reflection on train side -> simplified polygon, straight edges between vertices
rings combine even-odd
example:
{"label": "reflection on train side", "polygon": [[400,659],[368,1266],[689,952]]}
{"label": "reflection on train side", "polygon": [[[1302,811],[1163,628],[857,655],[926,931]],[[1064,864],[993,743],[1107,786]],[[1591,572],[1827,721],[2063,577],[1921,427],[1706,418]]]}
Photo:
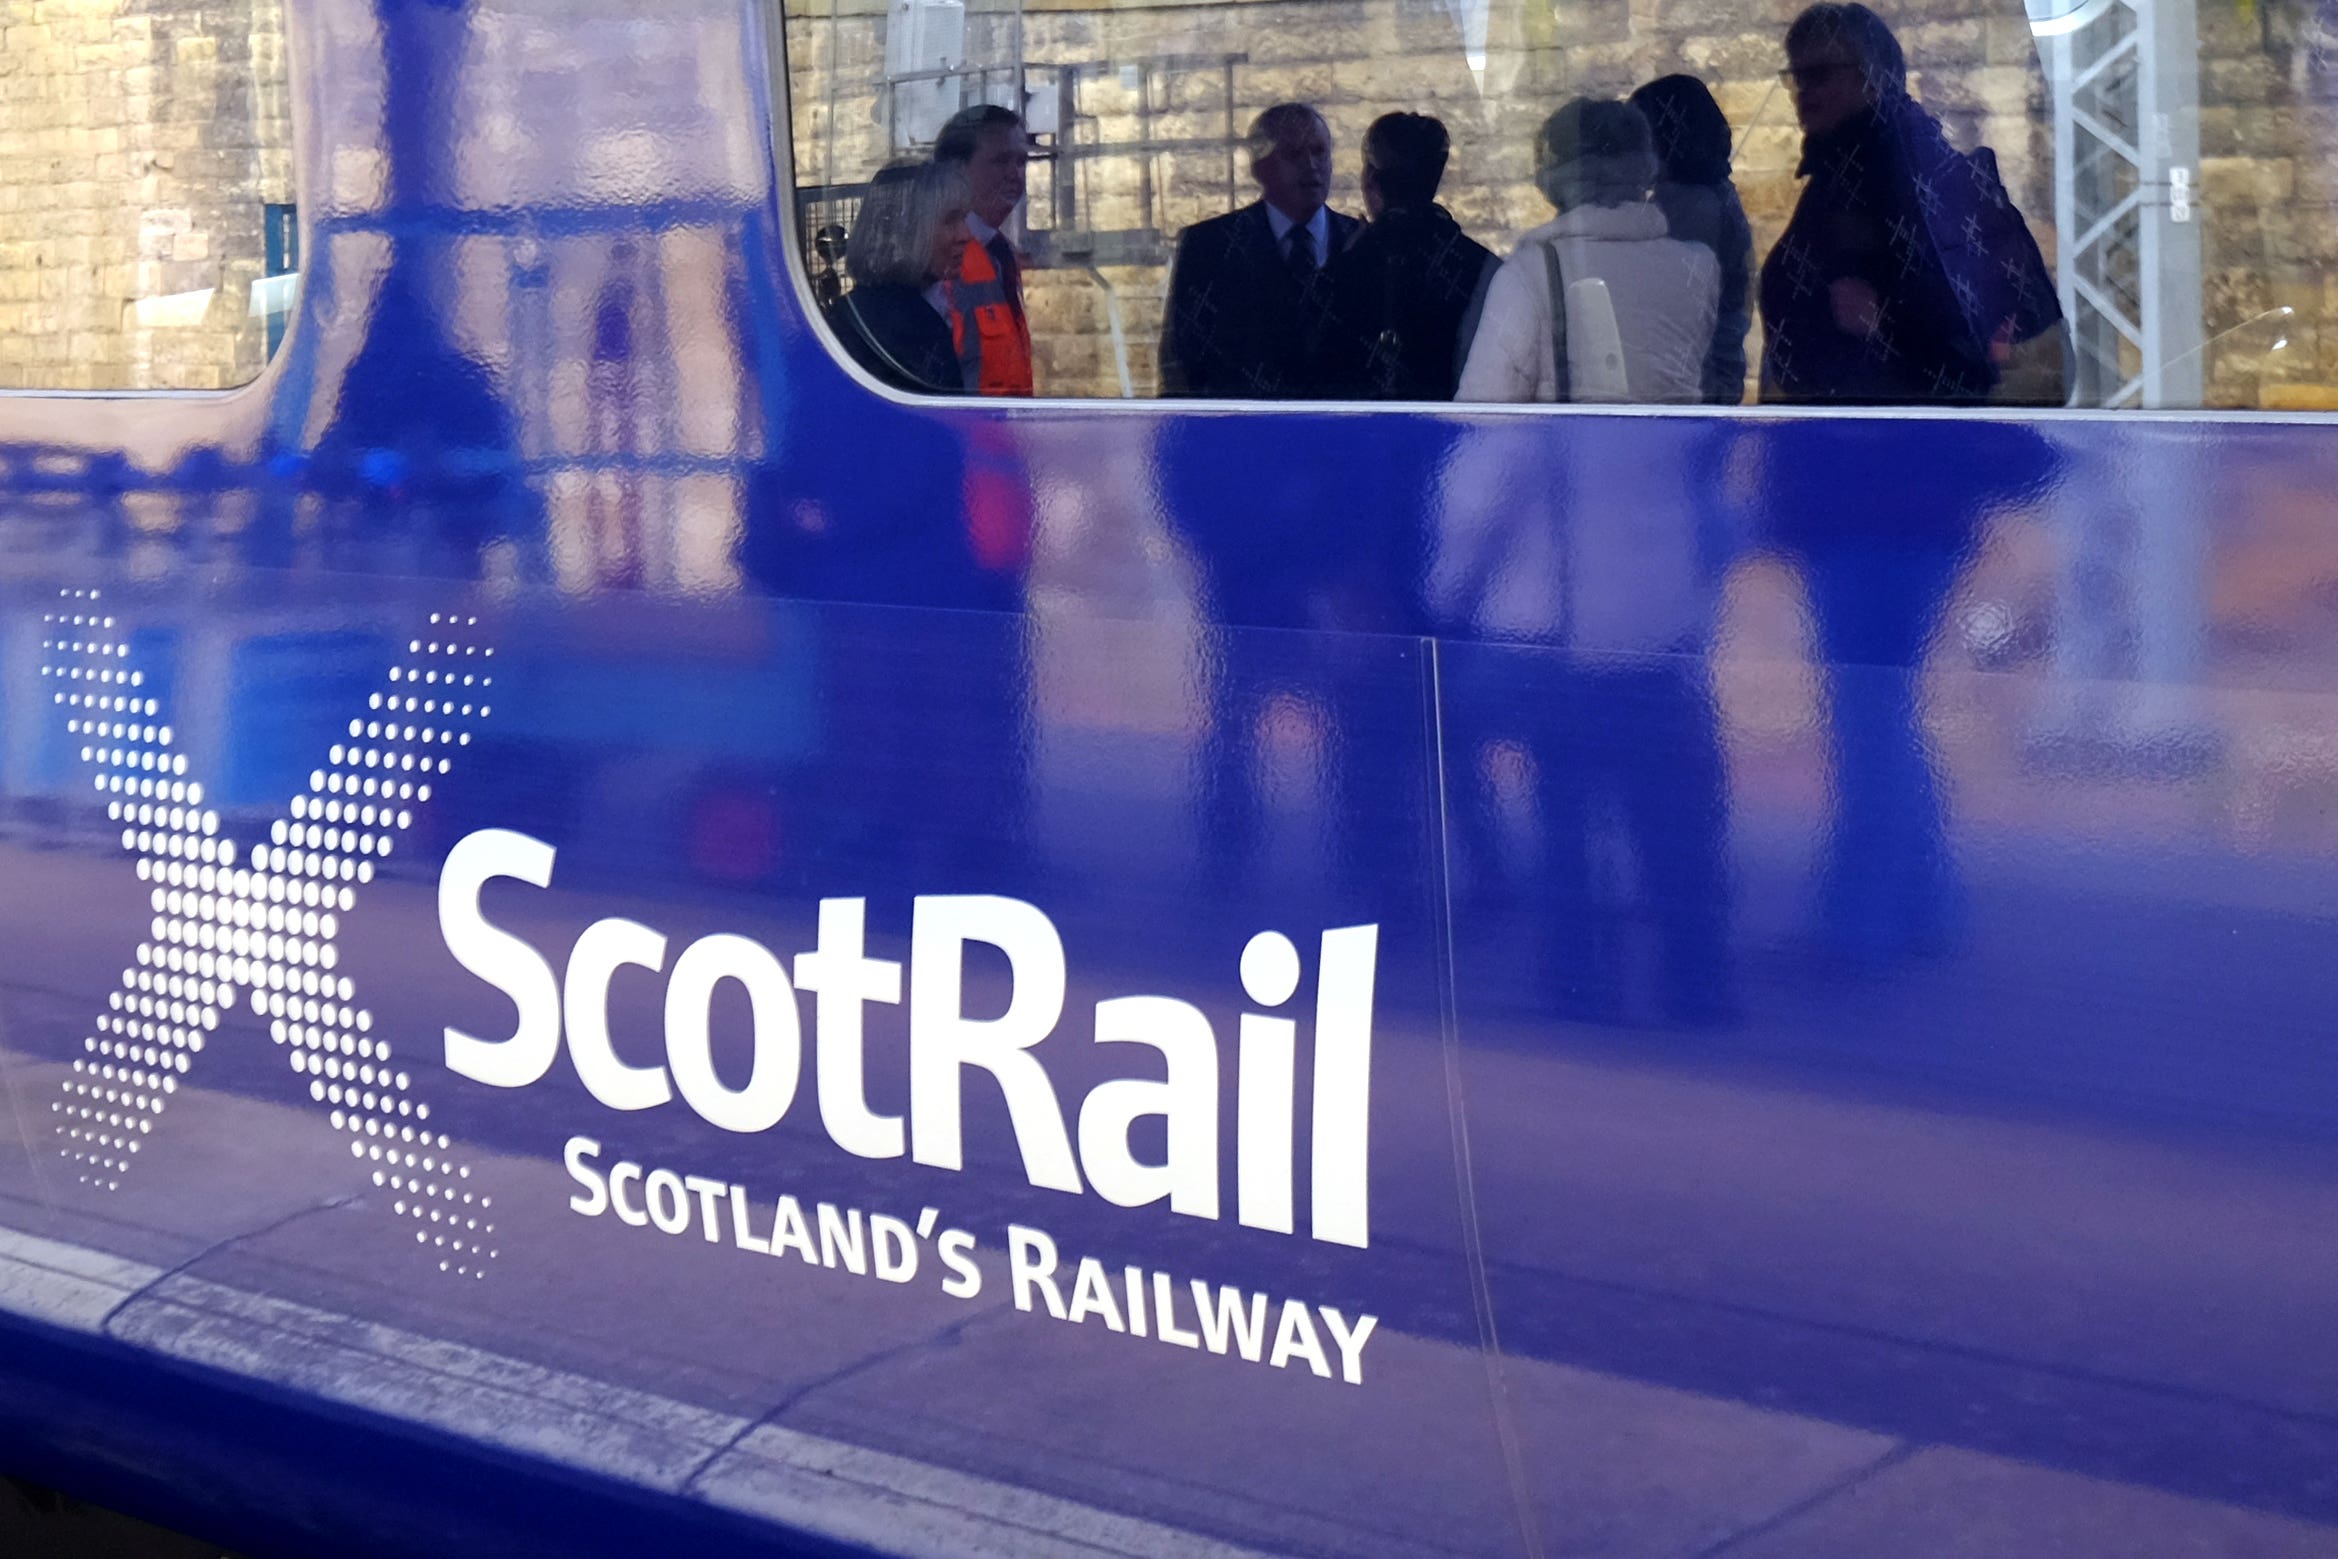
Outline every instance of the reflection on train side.
{"label": "reflection on train side", "polygon": [[[1758,1401],[1858,1448],[1880,1433],[2317,1521],[2336,1516],[2247,1429],[2320,1400],[2297,1363],[2320,1358],[2315,1243],[2331,1097],[2307,1033],[2328,876],[2325,579],[2314,471],[2264,431],[2247,517],[2202,528],[2181,499],[2194,459],[2176,433],[2141,428],[2077,458],[2063,439],[2014,426],[1966,427],[1932,470],[1899,428],[1810,422],[1739,431],[1666,423],[1607,430],[1615,457],[1584,462],[1523,424],[1406,424],[1335,475],[1292,456],[1287,423],[1173,422],[1132,462],[1074,458],[1095,430],[1070,421],[1015,430],[1034,528],[1027,571],[982,568],[961,508],[867,512],[840,476],[816,531],[789,505],[755,515],[745,570],[850,591],[1022,602],[1023,613],[597,594],[554,609],[526,586],[492,611],[507,688],[474,762],[422,816],[422,871],[471,830],[520,827],[561,851],[557,887],[491,913],[540,949],[571,948],[612,916],[658,926],[675,950],[719,931],[774,949],[817,949],[821,899],[865,899],[864,961],[916,964],[913,900],[1004,893],[1041,907],[1065,952],[1069,1005],[1149,988],[1188,998],[1224,1047],[1259,1013],[1184,986],[1197,968],[1233,969],[1255,928],[1378,922],[1373,1245],[1327,1287],[1274,1244],[1211,1246],[1165,1205],[1076,1215],[1026,1172],[1012,1089],[968,1088],[953,1226],[1041,1228],[1065,1252],[1380,1317],[1372,1373],[1428,1369],[1417,1408],[1469,1446],[1477,1389],[1426,1360],[1474,1335],[1449,1144],[1414,1107],[1460,1073],[1495,1317],[1530,1399],[1529,1464],[1580,1468],[1571,1369],[1686,1394],[1654,1421],[1721,1412],[1739,1450],[1766,1440],[1719,1405]],[[136,648],[174,697],[240,665],[233,722],[179,721],[226,791],[269,805],[398,637],[401,606],[353,584],[321,641],[276,607],[184,617],[168,570],[124,601]],[[887,1212],[887,1187],[807,1111],[726,1153],[669,1100],[603,1135],[611,1157]],[[405,868],[406,902],[341,939],[401,1032],[510,1035],[515,1009],[484,984],[395,948],[435,941]],[[595,1090],[587,1069],[446,1101],[448,1129],[553,1166]],[[10,714],[12,851],[86,825],[68,750]],[[863,1005],[867,1114],[917,1120],[915,1003]],[[883,1441],[925,1455],[982,1414],[1000,1365],[931,1377]],[[1365,1460],[1380,1489],[1302,1501],[1353,1552],[1402,1549],[1401,1471]],[[657,1069],[664,986],[624,968],[605,989],[610,1052],[633,1073]],[[1061,1033],[1035,1046],[1060,1102],[1140,1075]],[[2175,1389],[2216,1393],[2178,1476],[2159,1459]],[[294,1082],[222,1047],[212,1087],[272,1101]],[[747,1009],[716,1009],[710,1042],[726,1089],[743,1087]],[[40,684],[19,597],[1,700],[23,712]],[[501,1256],[518,1293],[580,1249],[543,1234]],[[797,1421],[866,1437],[870,1401],[815,1395]],[[962,1014],[1011,1012],[1010,980],[967,962]],[[87,513],[65,521],[94,567],[132,546]],[[2022,1186],[1979,1226],[1954,1214],[1973,1182]],[[1177,1162],[1177,1139],[1129,1136],[1125,1156],[1149,1173]],[[362,1280],[323,1236],[287,1239],[305,1263]],[[2187,1317],[2198,1303],[2252,1317],[2206,1342]],[[2255,1214],[2202,1227],[2184,1209],[2246,1198]],[[2243,950],[2229,966],[2197,956],[2205,927]],[[2088,1381],[2039,1406],[2039,1371]],[[624,1343],[612,1330],[562,1344],[595,1357]],[[1214,1462],[1217,1494],[1267,1492]],[[1055,1466],[1095,1455],[1068,1431]],[[1293,1467],[1254,1446],[1261,1481]]]}

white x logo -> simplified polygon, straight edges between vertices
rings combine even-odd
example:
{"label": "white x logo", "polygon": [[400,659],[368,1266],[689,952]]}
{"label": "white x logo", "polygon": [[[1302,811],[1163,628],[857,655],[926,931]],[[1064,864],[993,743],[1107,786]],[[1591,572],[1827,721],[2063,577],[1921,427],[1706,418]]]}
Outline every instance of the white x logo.
{"label": "white x logo", "polygon": [[125,639],[93,590],[65,590],[62,610],[48,615],[46,674],[106,804],[141,880],[151,884],[152,928],[85,1041],[53,1109],[61,1150],[88,1184],[114,1191],[223,1017],[245,995],[337,1129],[350,1133],[352,1156],[375,1165],[372,1177],[445,1273],[479,1278],[495,1255],[490,1197],[466,1188],[472,1170],[451,1157],[451,1139],[430,1127],[430,1106],[411,1097],[411,1079],[341,973],[335,939],[358,894],[393,848],[490,708],[492,649],[475,643],[476,618],[438,612],[358,718],[246,862],[205,801]]}

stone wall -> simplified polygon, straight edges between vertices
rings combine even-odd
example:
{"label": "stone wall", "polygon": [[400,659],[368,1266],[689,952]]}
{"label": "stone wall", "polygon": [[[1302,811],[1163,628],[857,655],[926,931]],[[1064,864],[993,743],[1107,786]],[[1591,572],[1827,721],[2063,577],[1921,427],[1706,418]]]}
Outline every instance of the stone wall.
{"label": "stone wall", "polygon": [[2329,386],[2338,385],[2338,118],[2338,48],[2321,6],[2302,0],[2259,0],[2252,6],[2203,0],[2200,78],[2204,279],[2211,399],[2221,404],[2328,404]]}
{"label": "stone wall", "polygon": [[256,375],[266,355],[262,323],[250,315],[250,287],[263,270],[262,205],[293,200],[283,17],[274,0],[0,0],[0,387],[57,389],[210,388],[239,384]]}
{"label": "stone wall", "polygon": [[[1452,11],[1438,0],[1221,0],[1215,4],[1031,0],[1019,20],[1020,55],[1034,65],[1097,65],[1079,84],[1083,142],[1185,144],[1150,156],[1082,156],[1078,225],[1097,230],[1180,226],[1251,197],[1243,178],[1230,185],[1221,140],[1229,107],[1218,58],[1232,54],[1234,122],[1279,99],[1305,99],[1323,108],[1341,152],[1335,205],[1355,211],[1360,135],[1374,117],[1396,108],[1438,113],[1456,140],[1443,198],[1463,224],[1499,251],[1550,213],[1529,180],[1532,131],[1552,106],[1576,94],[1618,95],[1657,75],[1684,70],[1705,79],[1740,135],[1736,176],[1761,256],[1777,238],[1796,200],[1799,133],[1779,78],[1784,30],[1804,0],[1751,0],[1728,8],[1682,0],[1574,0],[1555,8],[1494,1],[1475,61]],[[2338,383],[2338,119],[2330,114],[2320,31],[2295,0],[2200,0],[2203,165],[2200,170],[2209,402],[2256,406],[2273,383]],[[2048,88],[2024,14],[2006,0],[1929,0],[1886,7],[1907,50],[1917,95],[1941,115],[1957,144],[1990,146],[2051,262],[2055,252]],[[790,0],[787,28],[798,167],[806,181],[864,178],[888,153],[874,104],[883,69],[885,14],[879,5]],[[1043,393],[1117,395],[1104,287],[1097,274],[1072,269],[1033,275],[1032,310]],[[1151,392],[1165,268],[1157,262],[1103,268],[1121,305],[1136,393]],[[1018,29],[996,14],[969,24],[970,62],[1011,61]]]}

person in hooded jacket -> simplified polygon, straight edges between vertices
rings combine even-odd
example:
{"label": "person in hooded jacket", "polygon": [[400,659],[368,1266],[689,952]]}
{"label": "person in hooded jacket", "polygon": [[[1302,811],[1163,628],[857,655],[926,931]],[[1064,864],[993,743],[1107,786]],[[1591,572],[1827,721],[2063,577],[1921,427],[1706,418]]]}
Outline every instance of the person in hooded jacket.
{"label": "person in hooded jacket", "polygon": [[1672,237],[1700,244],[1712,251],[1720,267],[1717,318],[1703,373],[1704,399],[1711,404],[1739,405],[1745,398],[1747,363],[1746,341],[1752,324],[1752,231],[1732,178],[1732,130],[1708,88],[1694,76],[1673,73],[1642,86],[1628,99],[1649,121],[1660,168],[1651,199],[1665,217]]}

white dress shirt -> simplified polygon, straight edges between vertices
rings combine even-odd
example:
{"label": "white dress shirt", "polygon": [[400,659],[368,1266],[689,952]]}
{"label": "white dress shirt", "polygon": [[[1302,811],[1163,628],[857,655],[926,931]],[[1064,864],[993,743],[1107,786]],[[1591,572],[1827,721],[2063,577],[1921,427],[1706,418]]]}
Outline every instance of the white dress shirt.
{"label": "white dress shirt", "polygon": [[[1313,257],[1319,268],[1330,259],[1328,248],[1328,208],[1319,206],[1306,225],[1313,243]],[[1278,256],[1286,261],[1289,257],[1288,235],[1298,224],[1268,201],[1266,210]]]}

